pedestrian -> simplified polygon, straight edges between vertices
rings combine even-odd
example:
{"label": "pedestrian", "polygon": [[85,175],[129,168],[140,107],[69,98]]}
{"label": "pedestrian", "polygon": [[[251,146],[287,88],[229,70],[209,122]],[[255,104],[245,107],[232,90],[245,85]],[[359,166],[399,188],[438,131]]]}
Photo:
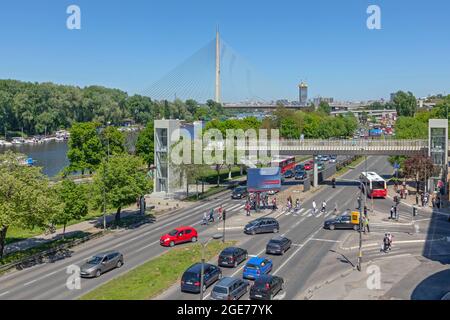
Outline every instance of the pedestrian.
{"label": "pedestrian", "polygon": [[338,213],[338,208],[337,203],[335,203],[334,210],[334,215],[337,215]]}
{"label": "pedestrian", "polygon": [[322,205],[321,212],[325,213],[326,211],[326,205],[327,205],[325,201],[325,199],[322,203]]}
{"label": "pedestrian", "polygon": [[317,213],[316,212],[316,203],[314,199],[312,203],[313,210],[313,214]]}
{"label": "pedestrian", "polygon": [[390,210],[390,215],[389,219],[393,219],[394,215],[394,206],[392,206]]}
{"label": "pedestrian", "polygon": [[366,233],[366,228],[367,230],[367,232],[370,233],[369,223],[369,219],[368,217],[364,217],[363,221],[364,233]]}
{"label": "pedestrian", "polygon": [[407,199],[409,192],[407,188],[405,190],[405,199]]}
{"label": "pedestrian", "polygon": [[222,216],[223,208],[221,204],[220,207],[218,209],[218,219],[219,221],[222,220]]}
{"label": "pedestrian", "polygon": [[246,215],[249,216],[250,216],[250,203],[248,200],[245,206]]}
{"label": "pedestrian", "polygon": [[394,219],[398,220],[399,216],[398,218],[397,206],[394,206]]}
{"label": "pedestrian", "polygon": [[274,197],[272,201],[273,209],[273,210],[277,210],[277,208],[276,197]]}
{"label": "pedestrian", "polygon": [[364,211],[363,209],[364,215],[366,218],[368,215],[368,211],[367,206],[364,206]]}
{"label": "pedestrian", "polygon": [[424,207],[425,201],[424,193],[421,193],[421,206]]}

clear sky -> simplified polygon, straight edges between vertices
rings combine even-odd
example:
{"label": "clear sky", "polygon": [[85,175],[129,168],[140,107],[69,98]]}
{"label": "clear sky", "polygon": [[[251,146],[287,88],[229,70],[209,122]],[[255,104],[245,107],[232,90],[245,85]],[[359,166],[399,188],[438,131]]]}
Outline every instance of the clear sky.
{"label": "clear sky", "polygon": [[[295,99],[298,95],[297,85],[303,78],[310,86],[310,96],[331,96],[341,100],[349,100],[389,98],[389,93],[399,90],[409,90],[418,96],[439,93],[450,93],[450,0],[413,1],[409,0],[281,0],[277,1],[255,0],[71,0],[21,0],[5,1],[0,3],[0,77],[31,81],[46,81],[83,86],[93,84],[119,88],[134,94],[146,88],[213,38],[218,23],[224,40],[267,76],[278,83],[292,95],[285,98]],[[370,30],[366,28],[367,8],[371,3],[381,6],[382,30]],[[67,7],[76,3],[81,9],[81,30],[66,29]]]}

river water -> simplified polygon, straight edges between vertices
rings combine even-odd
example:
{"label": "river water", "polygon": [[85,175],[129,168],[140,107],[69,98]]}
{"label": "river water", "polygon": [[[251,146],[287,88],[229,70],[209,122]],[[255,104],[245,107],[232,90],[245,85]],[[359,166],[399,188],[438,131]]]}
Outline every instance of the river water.
{"label": "river water", "polygon": [[[3,153],[7,150],[12,150],[23,154],[28,157],[30,157],[35,161],[34,165],[41,167],[44,174],[50,177],[57,175],[64,168],[69,165],[69,161],[67,157],[68,145],[68,141],[50,141],[38,144],[27,144],[8,146],[9,147],[0,146],[0,153]],[[125,133],[126,139],[125,149],[133,153],[138,134],[138,132],[129,132]]]}
{"label": "river water", "polygon": [[23,154],[35,160],[35,166],[43,167],[43,173],[50,177],[57,175],[63,168],[69,165],[67,154],[68,146],[67,141],[50,141],[39,144],[29,144],[15,145],[8,147],[0,146],[0,153],[3,153],[7,150],[12,150]]}

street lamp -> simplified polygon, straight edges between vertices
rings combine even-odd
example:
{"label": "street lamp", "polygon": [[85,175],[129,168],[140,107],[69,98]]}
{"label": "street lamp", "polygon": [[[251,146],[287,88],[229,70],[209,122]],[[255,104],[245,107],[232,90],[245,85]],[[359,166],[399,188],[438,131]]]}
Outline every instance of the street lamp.
{"label": "street lamp", "polygon": [[[362,207],[360,204],[359,209],[359,249],[357,267],[358,271],[362,271],[361,263],[362,265],[362,230],[363,224],[362,222],[363,208],[366,208],[367,192],[367,181],[365,181],[364,184],[364,203]],[[367,155],[365,155],[365,170],[367,176]],[[362,195],[362,187],[361,189],[361,197]],[[361,151],[364,151],[364,148],[362,148]]]}
{"label": "street lamp", "polygon": [[206,247],[211,240],[218,240],[222,238],[222,235],[220,234],[215,234],[209,239],[205,242],[200,242],[201,246],[202,246],[201,251],[201,257],[202,255],[201,262],[201,266],[200,285],[200,300],[203,300],[203,294],[204,272],[205,257],[204,259],[205,254],[204,252]]}

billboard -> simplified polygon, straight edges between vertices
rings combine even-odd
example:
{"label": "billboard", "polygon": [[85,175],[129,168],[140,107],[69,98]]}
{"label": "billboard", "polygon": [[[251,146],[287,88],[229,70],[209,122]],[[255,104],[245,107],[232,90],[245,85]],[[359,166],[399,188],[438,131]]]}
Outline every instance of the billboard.
{"label": "billboard", "polygon": [[247,171],[247,188],[249,192],[263,192],[273,190],[279,190],[281,187],[281,171],[279,167],[270,167],[268,168],[249,168]]}

